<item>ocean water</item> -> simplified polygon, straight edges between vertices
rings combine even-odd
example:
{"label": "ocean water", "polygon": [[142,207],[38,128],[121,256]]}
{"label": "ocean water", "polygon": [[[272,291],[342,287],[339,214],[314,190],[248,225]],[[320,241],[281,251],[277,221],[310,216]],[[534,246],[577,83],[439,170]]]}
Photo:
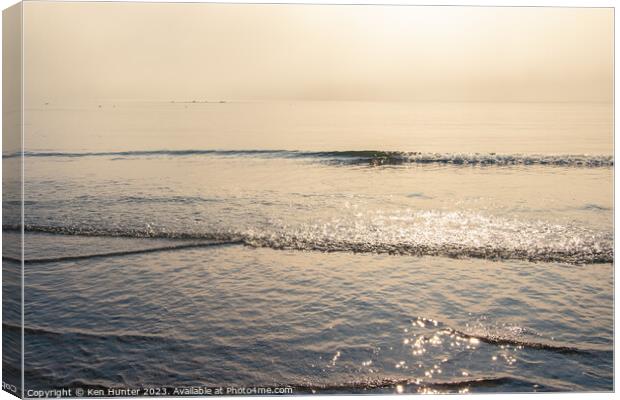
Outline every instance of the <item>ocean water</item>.
{"label": "ocean water", "polygon": [[[27,389],[74,387],[128,388],[198,386],[291,386],[295,393],[380,393],[509,391],[609,391],[613,389],[613,146],[612,105],[597,103],[492,103],[234,102],[221,103],[109,102],[74,105],[42,105],[25,111],[25,385]],[[5,290],[18,290],[20,246],[6,246],[19,236],[19,200],[5,191],[3,220]],[[6,304],[4,330],[10,335],[19,335],[19,317]],[[14,154],[4,153],[5,166],[22,161]]]}

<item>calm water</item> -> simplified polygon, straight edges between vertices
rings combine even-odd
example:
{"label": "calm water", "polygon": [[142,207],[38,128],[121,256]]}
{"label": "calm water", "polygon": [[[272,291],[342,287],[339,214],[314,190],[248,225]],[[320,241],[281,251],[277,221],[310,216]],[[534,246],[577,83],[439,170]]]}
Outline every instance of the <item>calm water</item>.
{"label": "calm water", "polygon": [[[613,175],[611,105],[592,103],[463,104],[453,103],[148,103],[108,102],[79,106],[42,106],[26,112],[25,365],[26,388],[77,386],[124,387],[198,385],[256,386],[291,385],[298,393],[613,390]],[[16,234],[18,199],[4,193],[5,290],[16,290],[19,274],[9,257],[19,257],[19,249],[6,246]],[[6,331],[18,336],[19,317],[8,306]],[[5,153],[5,164],[20,162]]]}

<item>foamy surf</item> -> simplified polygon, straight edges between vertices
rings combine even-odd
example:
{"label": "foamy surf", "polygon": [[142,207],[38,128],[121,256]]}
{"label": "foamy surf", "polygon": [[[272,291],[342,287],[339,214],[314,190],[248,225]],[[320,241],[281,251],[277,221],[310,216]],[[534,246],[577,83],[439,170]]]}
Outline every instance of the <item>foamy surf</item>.
{"label": "foamy surf", "polygon": [[[306,159],[330,164],[345,165],[366,165],[375,166],[386,165],[419,164],[475,165],[490,166],[531,165],[577,167],[610,167],[614,165],[613,156],[607,155],[565,154],[554,155],[544,154],[504,154],[491,152],[487,153],[452,153],[364,150],[332,151],[267,150],[193,150],[141,150],[98,152],[35,152],[27,151],[23,153],[24,157],[72,158],[99,157],[190,157],[195,156],[285,159]],[[21,156],[21,153],[7,153],[2,158],[13,158]]]}
{"label": "foamy surf", "polygon": [[[268,227],[258,227],[237,229],[222,227],[206,230],[194,229],[182,230],[153,226],[135,228],[76,225],[48,225],[28,224],[24,226],[25,231],[51,234],[187,240],[192,241],[209,241],[221,244],[242,244],[253,247],[283,250],[362,253],[416,256],[433,256],[455,258],[475,258],[491,260],[522,260],[534,262],[555,262],[578,265],[583,264],[610,263],[614,261],[613,234],[592,231],[576,226],[555,224],[539,221],[521,221],[464,212],[409,212],[396,214],[372,213],[354,218],[341,218],[314,224],[282,225],[273,224]],[[20,230],[19,225],[3,225],[4,230]],[[202,246],[203,244],[190,243],[185,246]]]}

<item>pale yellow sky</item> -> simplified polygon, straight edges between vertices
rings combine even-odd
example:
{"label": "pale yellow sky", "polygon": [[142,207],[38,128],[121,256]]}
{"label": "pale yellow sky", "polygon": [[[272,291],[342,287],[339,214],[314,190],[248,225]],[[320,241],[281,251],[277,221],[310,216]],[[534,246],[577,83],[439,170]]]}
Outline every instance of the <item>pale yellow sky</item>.
{"label": "pale yellow sky", "polygon": [[26,104],[33,106],[46,102],[113,99],[170,100],[266,100],[280,99],[405,101],[611,101],[613,92],[613,9],[528,8],[268,5],[121,3],[61,3],[27,2],[24,9],[25,81]]}

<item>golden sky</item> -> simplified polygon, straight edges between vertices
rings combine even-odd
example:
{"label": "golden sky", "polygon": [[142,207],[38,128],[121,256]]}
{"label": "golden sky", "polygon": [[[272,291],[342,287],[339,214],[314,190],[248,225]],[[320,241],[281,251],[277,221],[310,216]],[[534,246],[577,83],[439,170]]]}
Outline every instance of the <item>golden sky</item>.
{"label": "golden sky", "polygon": [[553,8],[369,6],[195,4],[188,3],[84,3],[26,2],[24,6],[25,102],[32,106],[48,101],[55,102],[110,99],[119,100],[265,100],[482,101],[611,101],[613,92],[613,10],[608,8]]}

